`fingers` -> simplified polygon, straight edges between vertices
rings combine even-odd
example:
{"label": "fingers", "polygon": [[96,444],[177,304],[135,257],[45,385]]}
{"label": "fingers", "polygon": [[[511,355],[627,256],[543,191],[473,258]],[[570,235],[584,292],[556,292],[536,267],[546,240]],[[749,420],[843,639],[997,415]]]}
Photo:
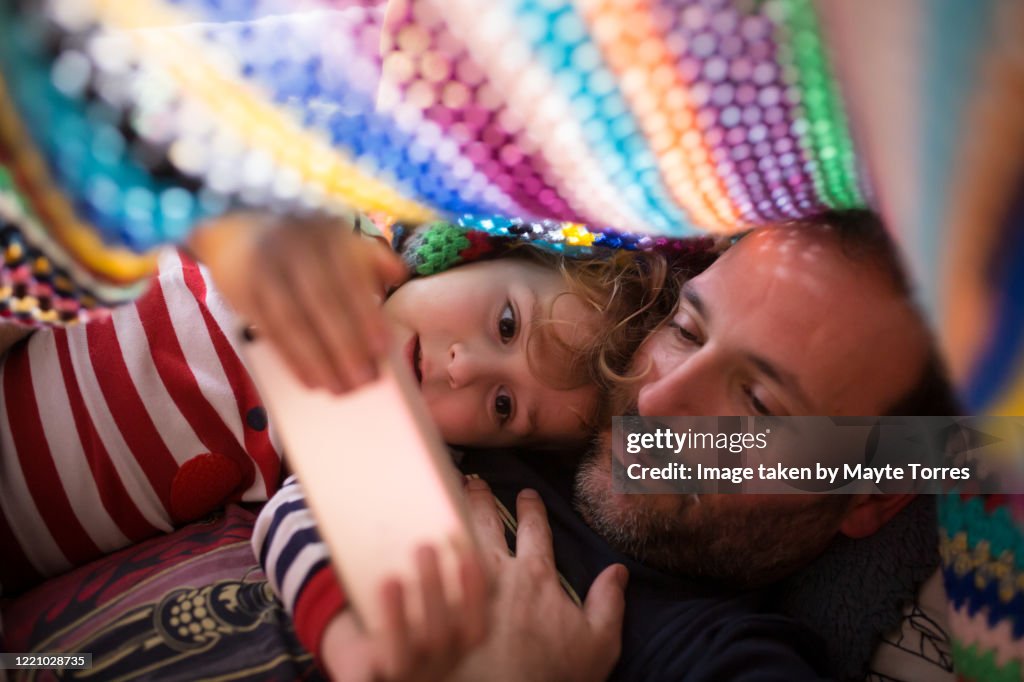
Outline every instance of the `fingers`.
{"label": "fingers", "polygon": [[423,547],[416,551],[416,561],[419,574],[423,608],[423,620],[419,645],[419,649],[436,663],[442,663],[452,656],[455,643],[460,639],[453,630],[453,615],[450,611],[441,576],[437,551],[432,547]]}
{"label": "fingers", "polygon": [[370,257],[375,271],[385,292],[389,288],[401,285],[409,279],[410,274],[406,265],[398,255],[387,246],[382,246],[378,248],[370,248]]}
{"label": "fingers", "polygon": [[498,511],[495,499],[488,485],[481,479],[470,479],[466,484],[465,489],[469,510],[471,523],[482,553],[493,564],[509,555],[508,546],[505,539],[505,528]]}
{"label": "fingers", "polygon": [[605,645],[602,650],[611,655],[613,661],[618,658],[621,641],[621,634],[625,603],[624,591],[628,580],[628,570],[621,564],[613,564],[602,571],[591,586],[584,602],[584,614],[596,635],[604,639]]}
{"label": "fingers", "polygon": [[517,499],[517,515],[516,556],[525,560],[540,559],[554,567],[554,558],[551,531],[545,507],[538,493],[530,489],[523,489]]}
{"label": "fingers", "polygon": [[307,328],[304,318],[292,304],[286,289],[280,288],[271,283],[256,284],[253,293],[254,309],[247,317],[274,346],[294,374],[307,386],[322,386],[327,381],[327,387],[337,392],[343,390],[331,373],[325,374],[322,369],[330,363],[325,349],[317,342],[309,343],[309,335],[300,331]]}
{"label": "fingers", "polygon": [[472,552],[459,556],[459,564],[462,598],[453,600],[446,594],[438,551],[428,546],[417,549],[415,558],[422,611],[412,624],[405,610],[402,586],[397,580],[391,580],[382,585],[380,596],[383,616],[383,629],[373,636],[377,649],[376,662],[377,678],[386,680],[439,679],[445,677],[459,661],[460,657],[483,640],[487,625],[487,590],[483,570]]}
{"label": "fingers", "polygon": [[349,226],[324,219],[313,219],[290,230],[278,229],[268,231],[255,247],[252,265],[258,274],[251,274],[253,310],[245,311],[277,348],[292,369],[306,385],[326,388],[337,394],[352,390],[377,378],[379,357],[390,345],[390,330],[377,297],[387,282],[402,280],[407,275],[400,258],[373,240],[357,238],[349,232]]}
{"label": "fingers", "polygon": [[294,269],[289,278],[293,285],[295,305],[299,307],[306,324],[304,345],[308,347],[315,346],[321,349],[327,363],[321,370],[332,375],[336,383],[343,391],[352,390],[374,379],[377,375],[376,364],[362,328],[355,320],[353,301],[344,300],[346,294],[354,297],[359,292],[336,292],[337,284],[326,266],[318,264],[319,258],[315,258],[304,267]]}
{"label": "fingers", "polygon": [[383,287],[381,275],[377,271],[376,246],[363,240],[334,238],[327,246],[324,253],[320,255],[324,268],[330,273],[333,283],[330,294],[337,298],[347,323],[359,332],[369,351],[386,348],[390,340],[390,333],[380,309],[382,301],[378,296]]}
{"label": "fingers", "polygon": [[490,620],[490,593],[488,581],[482,562],[475,552],[467,552],[459,557],[459,574],[463,597],[462,606],[461,645],[465,651],[483,642],[486,637]]}
{"label": "fingers", "polygon": [[409,625],[406,613],[404,594],[401,583],[396,579],[390,579],[383,584],[380,592],[383,620],[383,630],[376,638],[379,648],[377,668],[386,679],[399,679],[406,675],[412,664],[412,656]]}

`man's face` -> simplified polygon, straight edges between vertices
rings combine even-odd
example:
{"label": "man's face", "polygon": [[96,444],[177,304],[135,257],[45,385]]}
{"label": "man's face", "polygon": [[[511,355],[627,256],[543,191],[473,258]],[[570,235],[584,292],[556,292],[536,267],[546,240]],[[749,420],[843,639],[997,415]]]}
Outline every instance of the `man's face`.
{"label": "man's face", "polygon": [[[873,268],[845,255],[834,237],[799,228],[759,230],[740,241],[705,272],[685,285],[675,316],[642,345],[633,363],[635,371],[647,370],[642,380],[617,396],[614,414],[638,413],[643,416],[792,415],[879,415],[912,387],[924,364],[928,346],[927,331],[909,303]],[[657,566],[692,574],[748,584],[771,581],[813,558],[837,533],[850,500],[839,496],[673,495],[629,495],[612,493],[610,432],[601,435],[595,454],[581,469],[577,483],[580,508],[590,524],[619,548]]]}

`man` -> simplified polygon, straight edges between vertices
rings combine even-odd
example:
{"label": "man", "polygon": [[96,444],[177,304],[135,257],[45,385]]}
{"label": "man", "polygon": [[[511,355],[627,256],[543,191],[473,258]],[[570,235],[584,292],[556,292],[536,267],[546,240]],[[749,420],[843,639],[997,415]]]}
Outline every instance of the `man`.
{"label": "man", "polygon": [[[553,571],[534,571],[535,559],[494,561],[500,584],[496,632],[477,659],[490,676],[507,668],[511,679],[548,670],[548,679],[605,676],[601,666],[587,667],[564,651],[617,653],[617,621],[607,616],[619,600],[624,572],[610,565],[624,563],[629,574],[621,657],[614,671],[616,679],[728,679],[751,672],[789,679],[833,673],[862,678],[878,629],[893,625],[904,590],[936,568],[935,525],[926,499],[912,505],[913,496],[752,496],[623,495],[612,491],[610,436],[606,430],[583,460],[554,458],[550,452],[466,455],[459,466],[490,484],[501,506],[513,510],[521,490],[535,490],[550,508],[554,562],[576,602],[590,590],[582,614],[562,597],[540,599],[540,594],[560,594]],[[852,212],[751,232],[700,275],[682,284],[677,311],[643,342],[632,361],[633,382],[613,398],[615,414],[637,413],[644,416],[773,414],[788,415],[951,414],[957,410],[922,320],[913,305],[893,245],[871,213]],[[890,574],[889,585],[869,585],[879,602],[855,597],[864,607],[830,609],[826,593],[802,594],[788,585],[797,574],[813,585],[815,559],[838,548],[847,553],[838,564],[879,563]],[[489,557],[505,555],[501,518],[510,533],[516,530],[511,513],[497,515],[483,482],[476,482],[469,494]],[[899,559],[869,546],[896,518],[904,541]],[[524,503],[531,526],[544,525],[541,502],[532,496]],[[816,602],[825,625],[789,606],[802,600]],[[833,629],[824,647],[804,628]],[[284,525],[271,506],[263,528]],[[603,614],[597,629],[580,620],[596,611]],[[839,598],[850,602],[854,587],[839,585]],[[528,552],[543,564],[551,550]]]}
{"label": "man", "polygon": [[[866,667],[866,657],[853,661],[824,660],[825,649],[794,621],[775,614],[774,597],[787,577],[813,568],[814,560],[843,538],[847,549],[876,534],[910,505],[913,496],[744,496],[624,495],[612,491],[610,433],[606,431],[578,469],[561,468],[546,457],[470,456],[461,467],[486,479],[506,507],[525,486],[536,489],[549,507],[555,565],[576,593],[583,594],[602,570],[617,561],[629,567],[621,656],[612,676],[616,679],[798,679]],[[956,404],[921,318],[914,307],[892,244],[872,215],[855,211],[787,227],[757,230],[740,240],[704,273],[684,284],[677,313],[642,345],[632,366],[643,378],[617,399],[615,414],[637,413],[644,416],[776,414],[788,415],[955,414]],[[550,680],[577,674],[587,663],[571,653],[615,650],[616,627],[588,618],[598,604],[573,614],[536,584],[499,596],[497,629],[488,648],[474,656],[515,680],[520,670],[545,670]],[[914,529],[933,544],[888,570],[918,575],[934,566],[934,526]],[[495,525],[478,489],[469,491],[475,517],[484,529]],[[604,576],[587,600],[616,603],[616,590]],[[839,594],[849,611],[857,601],[871,601],[871,594]],[[500,574],[531,571],[510,561],[495,565]],[[531,526],[544,523],[531,496]],[[502,579],[500,584],[523,585],[523,581]],[[518,625],[502,626],[503,617]]]}

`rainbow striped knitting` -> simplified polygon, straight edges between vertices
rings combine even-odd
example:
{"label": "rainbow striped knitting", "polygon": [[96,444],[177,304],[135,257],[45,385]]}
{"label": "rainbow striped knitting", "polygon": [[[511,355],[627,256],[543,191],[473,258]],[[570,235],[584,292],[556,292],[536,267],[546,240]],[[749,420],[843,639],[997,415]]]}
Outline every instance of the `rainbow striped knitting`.
{"label": "rainbow striped knitting", "polygon": [[946,496],[940,502],[941,550],[945,585],[950,604],[949,616],[956,670],[960,679],[975,682],[1017,682],[1024,678],[1024,496]]}
{"label": "rainbow striped knitting", "polygon": [[[1018,216],[1006,220],[1006,198],[1024,186],[1010,177],[1024,136],[1023,69],[1018,54],[1021,5],[1013,0],[813,3],[809,0],[392,0],[16,0],[0,1],[0,166],[8,170],[0,179],[0,314],[36,325],[84,320],[88,310],[133,298],[153,264],[153,247],[182,241],[199,221],[237,207],[346,211],[352,208],[405,221],[452,220],[501,226],[511,221],[550,222],[553,243],[576,246],[639,244],[639,235],[680,236],[702,231],[724,233],[835,208],[877,205],[903,246],[971,408],[1010,414],[1024,411],[1024,233]],[[858,158],[871,170],[871,193]]]}
{"label": "rainbow striped knitting", "polygon": [[[828,70],[810,1],[709,5],[672,2],[390,2],[333,1],[60,0],[51,3],[23,2],[23,11],[0,10],[0,61],[9,101],[0,106],[0,162],[12,171],[19,210],[3,212],[16,253],[37,251],[82,293],[82,303],[116,302],[136,294],[132,286],[151,266],[144,254],[160,243],[181,241],[196,222],[236,206],[340,210],[349,206],[411,222],[445,216],[486,225],[490,216],[564,221],[558,242],[621,245],[620,231],[682,236],[700,229],[722,232],[863,202],[850,139]],[[20,289],[42,287],[34,300],[50,300],[51,281],[21,272]],[[31,317],[39,323],[65,319],[50,306]],[[12,312],[24,318],[34,297],[24,297]],[[23,267],[15,256],[4,272]],[[32,223],[45,223],[49,240]]]}
{"label": "rainbow striped knitting", "polygon": [[[236,208],[347,212],[352,208],[410,222],[445,220],[492,234],[534,239],[557,249],[676,247],[666,238],[704,231],[722,233],[833,209],[878,203],[904,246],[973,410],[1024,413],[1024,180],[1013,175],[1024,149],[1023,61],[1024,5],[1010,0],[821,3],[833,16],[818,15],[811,0],[414,0],[188,0],[0,0],[0,316],[35,325],[76,323],[137,295],[154,266],[153,248],[183,241],[198,222]],[[1020,680],[1024,671],[1024,512],[1018,499],[949,498],[943,503],[943,553],[961,676],[973,680]],[[872,169],[873,193],[859,165],[837,84],[853,105],[859,150]]]}

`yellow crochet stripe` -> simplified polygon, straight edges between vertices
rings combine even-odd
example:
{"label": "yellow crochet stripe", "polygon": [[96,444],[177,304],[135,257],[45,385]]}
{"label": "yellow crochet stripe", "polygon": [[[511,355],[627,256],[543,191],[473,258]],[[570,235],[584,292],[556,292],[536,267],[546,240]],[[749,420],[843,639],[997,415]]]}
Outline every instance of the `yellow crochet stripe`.
{"label": "yellow crochet stripe", "polygon": [[387,185],[367,175],[345,157],[343,153],[302,127],[255,88],[219,65],[207,45],[188,38],[179,28],[195,23],[193,17],[149,0],[95,0],[98,19],[109,28],[127,31],[144,62],[160,65],[190,95],[198,98],[218,119],[229,123],[232,130],[251,146],[265,151],[281,165],[297,172],[304,181],[322,190],[328,197],[365,212],[381,211],[394,215],[397,219],[422,222],[431,219],[433,212],[424,205],[406,198]]}
{"label": "yellow crochet stripe", "polygon": [[[0,75],[0,148],[10,155],[5,160],[26,197],[48,226],[49,234],[55,244],[63,250],[71,263],[76,263],[98,279],[121,286],[133,284],[147,277],[156,269],[156,258],[151,255],[141,255],[126,249],[105,244],[92,227],[80,221],[66,197],[56,187],[44,161],[21,122],[8,96],[4,79]],[[54,254],[58,262],[62,260],[58,254]],[[0,151],[0,159],[4,159],[4,152]]]}
{"label": "yellow crochet stripe", "polygon": [[989,583],[997,582],[999,598],[1007,604],[1018,594],[1024,593],[1024,573],[1016,568],[1013,555],[1007,551],[997,558],[992,556],[989,543],[985,541],[978,542],[973,551],[969,551],[967,533],[962,531],[955,534],[951,539],[943,529],[940,541],[940,554],[943,565],[951,568],[960,577],[973,571],[976,589],[983,590]]}

